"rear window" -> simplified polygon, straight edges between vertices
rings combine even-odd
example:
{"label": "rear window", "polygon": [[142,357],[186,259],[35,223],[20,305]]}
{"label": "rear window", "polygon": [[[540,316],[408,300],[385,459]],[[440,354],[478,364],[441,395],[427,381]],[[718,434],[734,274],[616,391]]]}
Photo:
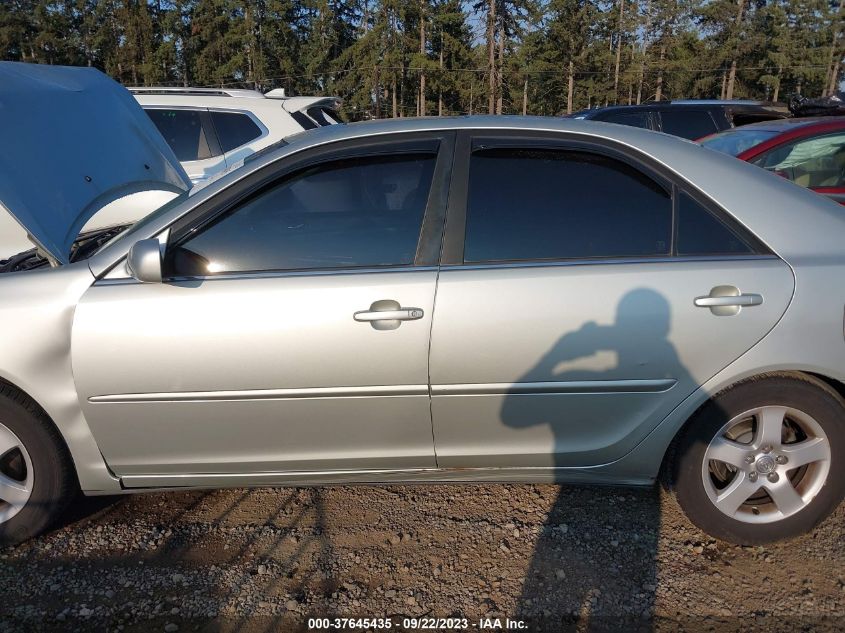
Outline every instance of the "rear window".
{"label": "rear window", "polygon": [[211,111],[211,117],[223,152],[227,152],[248,143],[261,136],[262,132],[256,123],[246,114],[230,112],[221,112]]}
{"label": "rear window", "polygon": [[767,130],[756,130],[744,128],[742,129],[732,129],[704,138],[699,142],[705,147],[734,156],[738,155],[776,136],[778,132]]}
{"label": "rear window", "polygon": [[718,128],[708,111],[696,110],[676,109],[678,110],[662,110],[660,114],[663,132],[691,140],[695,140],[718,131]]}

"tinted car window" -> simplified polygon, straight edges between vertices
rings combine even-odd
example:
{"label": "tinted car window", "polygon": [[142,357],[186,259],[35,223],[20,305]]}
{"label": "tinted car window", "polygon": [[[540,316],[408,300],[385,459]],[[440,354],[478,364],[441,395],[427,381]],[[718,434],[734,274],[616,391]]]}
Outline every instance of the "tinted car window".
{"label": "tinted car window", "polygon": [[631,113],[624,113],[616,112],[604,115],[598,120],[641,128],[649,129],[651,128],[649,115],[645,112]]}
{"label": "tinted car window", "polygon": [[587,152],[537,149],[490,149],[474,153],[471,159],[464,260],[474,262],[665,255],[669,253],[672,221],[672,206],[669,194],[655,182],[621,161]]}
{"label": "tinted car window", "polygon": [[262,131],[250,117],[244,114],[227,112],[216,112],[212,111],[211,116],[222,150],[226,152],[241,146],[261,136]]}
{"label": "tinted car window", "polygon": [[211,158],[213,154],[209,145],[207,132],[202,123],[202,112],[196,110],[151,108],[146,111],[174,152],[180,162],[191,161]]}
{"label": "tinted car window", "polygon": [[839,133],[803,139],[773,148],[751,162],[805,187],[845,187],[845,133]]}
{"label": "tinted car window", "polygon": [[678,218],[677,251],[678,255],[712,255],[735,254],[749,254],[753,252],[749,245],[706,209],[685,193],[681,193],[678,203]]}
{"label": "tinted car window", "polygon": [[663,132],[691,140],[695,140],[718,131],[717,127],[710,114],[706,111],[696,110],[676,109],[674,110],[664,110],[660,112]]}
{"label": "tinted car window", "polygon": [[700,140],[702,145],[711,149],[731,155],[736,156],[772,138],[779,133],[775,131],[751,129],[747,128],[727,130]]}
{"label": "tinted car window", "polygon": [[309,168],[267,189],[228,212],[209,226],[168,252],[168,270],[171,275],[203,275],[226,272],[360,267],[365,266],[408,265],[413,263],[436,158],[434,154],[410,154],[398,156],[360,158],[337,161]]}

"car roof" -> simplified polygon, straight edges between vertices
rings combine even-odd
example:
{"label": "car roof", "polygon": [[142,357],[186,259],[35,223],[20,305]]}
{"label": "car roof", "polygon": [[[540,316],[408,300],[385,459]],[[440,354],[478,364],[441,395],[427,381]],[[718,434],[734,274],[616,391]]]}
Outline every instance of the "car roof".
{"label": "car roof", "polygon": [[680,100],[658,101],[627,105],[622,104],[612,105],[583,110],[567,115],[571,117],[589,117],[594,114],[612,112],[639,111],[643,110],[650,111],[656,110],[675,109],[688,110],[702,107],[713,108],[711,107],[724,108],[774,111],[786,113],[788,110],[784,104],[773,102],[746,100],[687,99],[689,100]]}
{"label": "car roof", "polygon": [[748,124],[734,129],[735,130],[752,130],[769,131],[781,133],[805,128],[809,131],[816,127],[823,128],[835,128],[840,127],[845,128],[845,116],[822,116],[818,117],[800,117],[780,119],[776,119]]}

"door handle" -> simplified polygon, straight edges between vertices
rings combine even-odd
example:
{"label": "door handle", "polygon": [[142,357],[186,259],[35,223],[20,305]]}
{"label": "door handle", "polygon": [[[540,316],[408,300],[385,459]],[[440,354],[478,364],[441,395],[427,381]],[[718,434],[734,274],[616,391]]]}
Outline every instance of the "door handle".
{"label": "door handle", "polygon": [[732,316],[738,314],[742,307],[749,307],[763,304],[763,298],[761,294],[747,293],[742,293],[737,287],[729,285],[724,285],[713,287],[708,295],[694,298],[694,305],[698,307],[708,307],[715,316]]}
{"label": "door handle", "polygon": [[391,300],[380,300],[372,303],[369,309],[355,312],[353,315],[353,319],[358,322],[369,322],[372,327],[377,330],[392,330],[398,328],[403,321],[418,320],[424,316],[424,312],[421,308],[409,307],[402,307],[397,301]]}
{"label": "door handle", "polygon": [[353,317],[355,321],[364,322],[368,322],[394,320],[404,321],[421,319],[424,315],[423,310],[416,308],[401,308],[397,310],[371,311],[359,311],[354,313]]}
{"label": "door handle", "polygon": [[695,305],[699,307],[730,306],[750,306],[762,304],[763,300],[761,295],[757,294],[744,294],[735,296],[709,296],[699,297],[695,299]]}

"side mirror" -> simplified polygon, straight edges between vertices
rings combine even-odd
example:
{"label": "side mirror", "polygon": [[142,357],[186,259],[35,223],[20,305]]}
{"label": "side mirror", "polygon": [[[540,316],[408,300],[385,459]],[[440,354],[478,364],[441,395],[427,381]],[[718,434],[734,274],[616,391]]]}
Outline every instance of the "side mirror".
{"label": "side mirror", "polygon": [[157,238],[141,240],[133,244],[129,251],[127,258],[127,267],[129,272],[132,277],[139,281],[147,283],[162,283],[162,264],[161,247]]}

